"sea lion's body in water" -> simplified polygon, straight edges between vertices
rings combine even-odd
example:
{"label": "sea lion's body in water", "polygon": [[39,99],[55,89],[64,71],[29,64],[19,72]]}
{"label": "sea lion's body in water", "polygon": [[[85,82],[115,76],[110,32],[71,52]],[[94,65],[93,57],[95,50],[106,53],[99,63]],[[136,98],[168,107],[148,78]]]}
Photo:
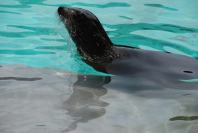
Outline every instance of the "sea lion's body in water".
{"label": "sea lion's body in water", "polygon": [[83,60],[97,70],[102,72],[109,73],[115,75],[126,76],[128,77],[133,76],[139,76],[150,75],[150,78],[162,78],[167,76],[171,78],[186,79],[198,78],[198,60],[193,58],[188,57],[181,55],[172,54],[160,52],[143,50],[135,48],[122,46],[117,46],[113,44],[106,33],[101,24],[95,15],[89,11],[80,8],[76,8],[58,7],[58,13],[60,18],[64,24],[77,47],[77,49]]}

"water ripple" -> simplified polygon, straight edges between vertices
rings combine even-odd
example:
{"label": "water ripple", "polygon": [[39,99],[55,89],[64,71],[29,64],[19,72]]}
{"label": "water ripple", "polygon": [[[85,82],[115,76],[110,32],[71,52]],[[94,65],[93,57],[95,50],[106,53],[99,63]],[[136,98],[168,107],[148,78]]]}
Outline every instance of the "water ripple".
{"label": "water ripple", "polygon": [[129,35],[123,36],[116,36],[112,37],[113,42],[115,42],[121,45],[125,45],[137,47],[140,45],[143,45],[151,47],[157,50],[171,52],[164,49],[167,47],[173,48],[180,51],[185,54],[196,58],[197,56],[198,58],[198,51],[193,50],[195,49],[190,49],[186,47],[179,44],[173,43],[167,41],[163,41],[159,39],[154,39],[147,37],[142,36],[133,34]]}
{"label": "water ripple", "polygon": [[99,4],[90,3],[82,2],[68,2],[70,3],[58,4],[49,4],[43,3],[40,5],[49,6],[54,6],[58,7],[59,6],[63,6],[74,7],[72,6],[79,7],[88,7],[101,8],[105,8],[120,7],[128,7],[132,6],[128,3],[124,2],[111,2],[103,4],[99,3]]}
{"label": "water ripple", "polygon": [[35,48],[36,49],[42,49],[45,50],[43,49],[50,50],[58,50],[65,51],[66,50],[66,46],[40,46]]}
{"label": "water ripple", "polygon": [[166,31],[174,33],[198,33],[198,28],[190,28],[176,25],[168,24],[157,24],[141,23],[138,23],[134,24],[125,24],[109,25],[106,24],[104,25],[110,28],[117,29],[118,32],[127,33],[140,30],[151,30]]}
{"label": "water ripple", "polygon": [[132,46],[138,47],[140,45],[148,46],[152,48],[157,50],[171,52],[169,48],[174,49],[181,52],[182,53],[196,58],[197,56],[198,58],[198,50],[196,49],[190,49],[189,47],[181,45],[181,44],[170,42],[167,40],[155,39],[148,37],[147,37],[140,35],[133,34],[133,32],[138,31],[150,30],[153,31],[164,31],[176,34],[194,33],[198,33],[198,29],[196,28],[190,28],[176,25],[168,24],[157,24],[141,23],[138,23],[134,24],[121,24],[111,25],[105,24],[106,27],[114,30],[108,32],[108,33],[113,41],[114,42],[118,44]]}
{"label": "water ripple", "polygon": [[179,10],[171,7],[165,6],[161,4],[143,4],[146,6],[155,7],[164,9],[172,11],[177,11]]}
{"label": "water ripple", "polygon": [[42,27],[38,27],[22,26],[12,25],[8,25],[6,26],[11,27],[18,28],[28,30],[30,31],[20,32],[14,32],[0,31],[0,36],[6,37],[10,37],[19,38],[31,36],[47,35],[53,35],[51,34],[55,35],[57,34],[53,28],[46,27],[48,28]]}
{"label": "water ripple", "polygon": [[0,10],[0,13],[4,13],[15,14],[19,14],[17,15],[21,14],[21,13],[10,11],[6,11]]}
{"label": "water ripple", "polygon": [[15,55],[25,55],[23,56],[29,55],[33,55],[48,54],[56,54],[54,52],[40,51],[36,51],[32,49],[25,49],[23,50],[0,50],[0,54],[4,54]]}
{"label": "water ripple", "polygon": [[28,5],[23,5],[19,4],[21,5],[0,5],[1,8],[14,8],[12,9],[21,8],[30,8],[32,6]]}
{"label": "water ripple", "polygon": [[120,7],[130,7],[131,5],[127,3],[121,2],[111,2],[104,4],[92,4],[79,2],[75,2],[77,3],[72,3],[67,5],[72,6],[81,6],[92,7],[101,8],[105,8]]}
{"label": "water ripple", "polygon": [[55,7],[62,6],[79,6],[88,7],[103,8],[121,7],[128,7],[132,6],[128,3],[122,2],[111,2],[103,4],[95,4],[91,3],[79,2],[68,3],[62,4],[48,4],[41,2],[20,2],[19,0],[20,4],[21,5],[0,5],[1,8],[29,8],[33,5],[37,5],[50,6],[57,6]]}
{"label": "water ripple", "polygon": [[[178,51],[193,57],[198,57],[198,48],[196,44],[198,36],[196,4],[189,6],[188,2],[176,0],[174,5],[167,1],[161,1],[154,3],[148,3],[148,1],[141,1],[136,0],[128,1],[120,1],[122,0],[114,1],[86,1],[72,0],[66,1],[36,0],[32,1],[22,0],[13,0],[11,1],[2,1],[0,5],[0,28],[0,37],[1,43],[0,58],[0,62],[5,62],[11,64],[18,64],[26,62],[26,65],[35,66],[46,66],[53,67],[55,63],[61,70],[63,65],[66,70],[85,73],[91,72],[95,73],[89,67],[78,60],[76,56],[72,57],[69,55],[75,55],[75,52],[69,49],[70,46],[75,48],[75,45],[69,42],[69,37],[62,36],[61,32],[66,31],[64,26],[58,29],[57,28],[60,24],[57,17],[57,9],[59,6],[78,7],[89,9],[95,14],[96,14],[101,22],[105,27],[112,40],[116,44],[132,46],[143,48],[143,49],[150,48],[154,50],[158,50],[172,52]],[[35,55],[41,55],[39,59]],[[75,71],[74,68],[74,63],[75,65]]]}

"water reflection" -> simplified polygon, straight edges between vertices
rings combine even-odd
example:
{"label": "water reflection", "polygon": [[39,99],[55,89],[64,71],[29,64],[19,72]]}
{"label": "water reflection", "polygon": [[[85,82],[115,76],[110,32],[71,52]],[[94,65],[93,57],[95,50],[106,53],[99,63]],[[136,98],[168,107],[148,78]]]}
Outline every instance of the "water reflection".
{"label": "water reflection", "polygon": [[74,83],[73,88],[73,92],[72,94],[67,101],[64,102],[64,106],[67,111],[67,114],[72,117],[73,121],[64,131],[64,132],[68,132],[76,129],[79,122],[80,123],[85,123],[89,121],[90,120],[98,118],[104,115],[106,111],[105,112],[105,107],[108,106],[108,103],[99,99],[99,98],[107,93],[107,89],[103,87],[103,85],[108,84],[111,80],[111,78],[106,76],[95,76],[91,75],[87,76],[82,75],[78,75],[78,80]]}
{"label": "water reflection", "polygon": [[[198,127],[198,111],[197,113],[198,106],[197,102],[198,92],[198,83],[183,83],[170,81],[170,75],[160,81],[155,79],[160,78],[157,74],[154,80],[154,76],[146,74],[142,75],[142,79],[136,77],[132,78],[126,78],[115,76],[110,77],[92,76],[87,76],[79,75],[76,81],[76,75],[55,71],[10,65],[1,67],[0,69],[1,76],[8,80],[0,80],[0,133],[10,133],[14,131],[22,133],[64,133],[68,132],[83,133],[143,133],[147,132],[152,133],[197,133]],[[28,76],[33,78],[40,77],[43,79],[32,82],[20,82],[17,80],[30,80],[23,78]],[[72,91],[68,89],[72,87]]]}
{"label": "water reflection", "polygon": [[[197,84],[178,82],[175,81],[174,78],[167,77],[161,81],[155,79],[150,75],[145,75],[141,78],[125,78],[117,76],[108,77],[94,76],[87,76],[79,75],[78,80],[74,83],[73,88],[73,92],[68,99],[64,104],[68,116],[71,117],[69,126],[62,132],[64,133],[72,131],[81,132],[91,132],[101,126],[100,123],[108,124],[103,126],[107,129],[101,129],[101,133],[107,130],[112,130],[109,132],[114,132],[114,128],[118,132],[127,132],[126,130],[130,131],[139,132],[149,131],[150,132],[156,133],[162,130],[162,133],[166,132],[165,130],[180,132],[175,130],[185,131],[195,122],[197,121],[197,108],[193,109],[198,105],[191,103],[197,98],[197,94],[196,87],[197,89]],[[108,103],[100,98],[105,95],[108,100]],[[182,123],[186,127],[179,128]],[[77,125],[83,122],[83,127]],[[153,121],[157,121],[156,123],[152,123]],[[106,110],[108,105],[108,112]],[[101,117],[104,119],[97,119]],[[157,115],[161,113],[162,115]],[[113,127],[112,125],[117,125]],[[161,77],[155,76],[159,78]],[[132,122],[137,121],[134,123]]]}

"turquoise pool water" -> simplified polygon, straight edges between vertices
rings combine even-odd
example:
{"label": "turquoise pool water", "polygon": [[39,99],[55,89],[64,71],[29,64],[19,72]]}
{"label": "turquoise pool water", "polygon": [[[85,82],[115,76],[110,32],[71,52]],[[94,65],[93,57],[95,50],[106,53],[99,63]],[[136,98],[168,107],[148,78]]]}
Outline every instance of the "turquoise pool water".
{"label": "turquoise pool water", "polygon": [[91,10],[92,12],[96,14],[102,23],[111,39],[116,44],[120,44],[138,47],[143,49],[165,51],[181,54],[193,57],[198,57],[198,44],[197,46],[198,38],[198,5],[197,0],[150,0],[103,0],[97,0],[93,1],[89,0],[42,0],[33,0],[29,1],[25,0],[8,0],[4,1],[2,0],[0,4],[0,64],[23,64],[34,67],[49,68],[73,72],[88,73],[96,74],[96,72],[90,67],[83,63],[77,55],[75,49],[75,45],[73,45],[68,36],[64,27],[58,19],[56,11],[59,6],[69,6],[80,7]]}

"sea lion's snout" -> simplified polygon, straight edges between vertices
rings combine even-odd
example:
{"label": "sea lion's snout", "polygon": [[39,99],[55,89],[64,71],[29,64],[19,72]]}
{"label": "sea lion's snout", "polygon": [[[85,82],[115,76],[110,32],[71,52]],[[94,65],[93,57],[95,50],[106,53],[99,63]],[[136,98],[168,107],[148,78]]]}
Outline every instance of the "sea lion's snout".
{"label": "sea lion's snout", "polygon": [[76,13],[78,12],[73,8],[65,7],[59,7],[57,11],[60,17],[61,16],[66,17],[71,16]]}
{"label": "sea lion's snout", "polygon": [[65,13],[65,9],[67,9],[63,7],[59,7],[57,11],[58,11],[59,16],[63,16]]}

